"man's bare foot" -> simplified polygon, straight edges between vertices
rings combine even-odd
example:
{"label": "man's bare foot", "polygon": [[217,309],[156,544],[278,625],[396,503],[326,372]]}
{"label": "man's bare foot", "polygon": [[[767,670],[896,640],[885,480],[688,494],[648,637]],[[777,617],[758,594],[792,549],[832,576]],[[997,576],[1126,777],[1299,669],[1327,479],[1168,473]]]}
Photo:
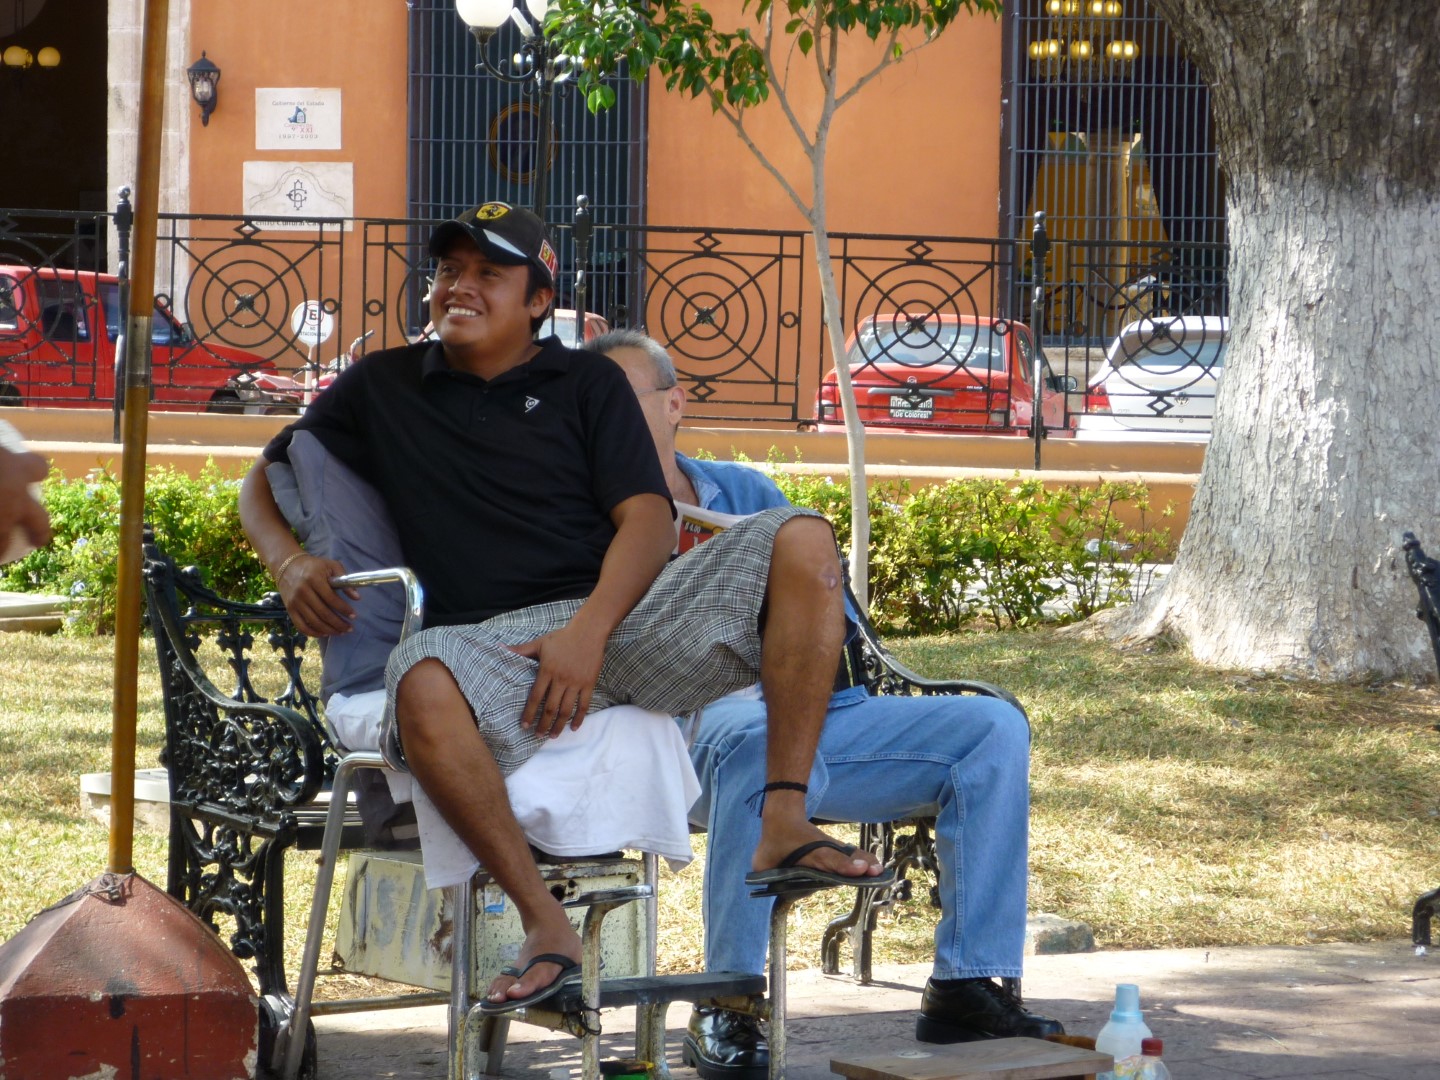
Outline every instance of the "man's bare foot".
{"label": "man's bare foot", "polygon": [[791,818],[770,820],[768,816],[762,825],[761,838],[752,861],[752,871],[774,870],[801,848],[811,844],[819,844],[790,865],[806,867],[845,877],[862,878],[879,876],[885,869],[869,851],[854,849],[847,855],[843,849],[852,846],[838,843],[803,817],[798,823]]}
{"label": "man's bare foot", "polygon": [[549,955],[566,957],[578,965],[581,952],[580,938],[568,921],[561,917],[562,925],[538,927],[527,934],[513,970],[523,975],[501,974],[492,981],[486,1000],[499,1005],[506,1001],[525,998],[552,984],[562,974],[562,965],[548,959],[536,961],[540,957]]}

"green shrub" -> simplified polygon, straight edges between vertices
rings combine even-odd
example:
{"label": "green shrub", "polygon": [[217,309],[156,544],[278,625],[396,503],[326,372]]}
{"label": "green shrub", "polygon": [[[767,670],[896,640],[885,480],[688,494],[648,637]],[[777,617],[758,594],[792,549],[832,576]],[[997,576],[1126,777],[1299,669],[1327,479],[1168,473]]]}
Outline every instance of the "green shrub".
{"label": "green shrub", "polygon": [[[878,481],[871,484],[870,610],[878,629],[889,633],[936,633],[984,622],[999,628],[1078,619],[1137,595],[1144,583],[1145,566],[1167,555],[1171,541],[1163,522],[1148,526],[1148,494],[1143,484],[1128,481],[1047,489],[1039,479],[965,479],[913,488],[905,481]],[[118,476],[98,469],[81,480],[67,481],[53,473],[42,489],[56,535],[53,544],[0,571],[0,588],[60,593],[74,598],[69,625],[81,633],[113,630],[120,499]],[[166,466],[148,472],[145,515],[161,544],[180,566],[199,565],[213,589],[228,597],[255,600],[274,587],[240,528],[237,505],[239,480],[210,462],[195,479]],[[791,502],[822,512],[831,520],[842,548],[848,547],[851,527],[848,483],[826,476],[778,472],[774,478]],[[1127,503],[1138,510],[1143,527],[1133,530],[1120,524],[1116,508]]]}
{"label": "green shrub", "polygon": [[[1076,620],[1137,596],[1146,582],[1146,566],[1169,554],[1170,536],[1164,525],[1147,525],[1150,512],[1147,488],[1136,481],[1047,489],[1040,479],[959,479],[913,489],[905,481],[879,481],[870,486],[871,541],[869,574],[870,614],[880,631],[937,634],[980,621],[999,628]],[[850,514],[848,486],[827,476],[779,473],[775,480],[791,501],[823,512],[834,522],[842,548],[849,546]],[[1115,513],[1121,504],[1134,505],[1142,522],[1138,529],[1126,528]],[[1174,512],[1168,508],[1158,516],[1166,519]]]}
{"label": "green shrub", "polygon": [[[111,632],[114,619],[120,508],[120,479],[108,469],[94,469],[83,479],[67,480],[54,472],[41,489],[55,536],[51,544],[0,571],[0,588],[57,593],[73,598],[67,626],[79,633]],[[239,523],[237,501],[240,479],[229,475],[210,461],[195,478],[167,466],[147,470],[145,517],[165,551],[180,565],[201,566],[210,585],[228,598],[257,599],[272,586],[264,567],[250,548]]]}

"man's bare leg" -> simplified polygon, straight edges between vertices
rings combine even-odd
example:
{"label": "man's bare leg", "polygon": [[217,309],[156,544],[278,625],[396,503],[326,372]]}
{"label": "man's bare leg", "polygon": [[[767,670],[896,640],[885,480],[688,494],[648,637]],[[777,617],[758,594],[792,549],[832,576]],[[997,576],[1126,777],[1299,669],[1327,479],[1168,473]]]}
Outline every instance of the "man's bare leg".
{"label": "man's bare leg", "polygon": [[[556,953],[578,961],[581,955],[580,940],[561,907],[545,885],[509,803],[504,778],[476,726],[472,712],[448,668],[435,659],[425,659],[411,668],[401,680],[396,691],[396,714],[409,769],[445,819],[515,905],[526,935],[518,961],[521,969],[537,954]],[[490,984],[489,999],[496,1002],[526,996],[551,982],[559,973],[558,965],[542,962],[519,979],[501,974]]]}
{"label": "man's bare leg", "polygon": [[[777,532],[768,577],[760,675],[767,708],[767,782],[807,783],[827,710],[844,641],[844,615],[842,571],[830,525],[821,518],[798,517],[788,520]],[[756,870],[773,868],[798,847],[828,837],[806,817],[804,792],[778,789],[765,794],[761,838],[751,866]],[[858,851],[850,858],[831,848],[820,848],[801,859],[802,864],[848,876],[860,877],[879,874],[882,868],[870,853]]]}

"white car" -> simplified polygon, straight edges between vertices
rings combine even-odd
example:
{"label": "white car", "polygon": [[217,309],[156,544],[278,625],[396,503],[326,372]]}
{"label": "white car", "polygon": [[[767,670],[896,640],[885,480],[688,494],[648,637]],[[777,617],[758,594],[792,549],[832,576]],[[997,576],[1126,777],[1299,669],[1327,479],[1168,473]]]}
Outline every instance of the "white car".
{"label": "white car", "polygon": [[1147,317],[1124,327],[1107,349],[1105,363],[1087,383],[1084,411],[1076,422],[1076,438],[1102,440],[1145,439],[1171,441],[1209,441],[1216,393],[1223,370],[1230,321],[1224,316]]}

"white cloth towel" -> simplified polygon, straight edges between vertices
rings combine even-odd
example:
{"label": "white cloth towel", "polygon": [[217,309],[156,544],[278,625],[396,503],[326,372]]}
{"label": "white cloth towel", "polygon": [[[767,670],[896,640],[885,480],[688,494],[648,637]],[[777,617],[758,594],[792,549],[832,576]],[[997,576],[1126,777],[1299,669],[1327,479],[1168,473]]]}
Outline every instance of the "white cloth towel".
{"label": "white cloth towel", "polygon": [[[693,859],[687,813],[701,791],[679,727],[671,716],[621,704],[588,715],[578,731],[568,731],[551,741],[505,780],[514,815],[532,846],[558,856],[588,855],[626,849],[659,854],[677,871]],[[386,773],[395,802],[414,801],[428,888],[442,888],[466,880],[480,864],[450,828],[420,787],[408,774]],[[344,746],[355,749],[376,749],[386,695],[383,690],[350,696],[335,694],[327,704],[327,716]]]}

